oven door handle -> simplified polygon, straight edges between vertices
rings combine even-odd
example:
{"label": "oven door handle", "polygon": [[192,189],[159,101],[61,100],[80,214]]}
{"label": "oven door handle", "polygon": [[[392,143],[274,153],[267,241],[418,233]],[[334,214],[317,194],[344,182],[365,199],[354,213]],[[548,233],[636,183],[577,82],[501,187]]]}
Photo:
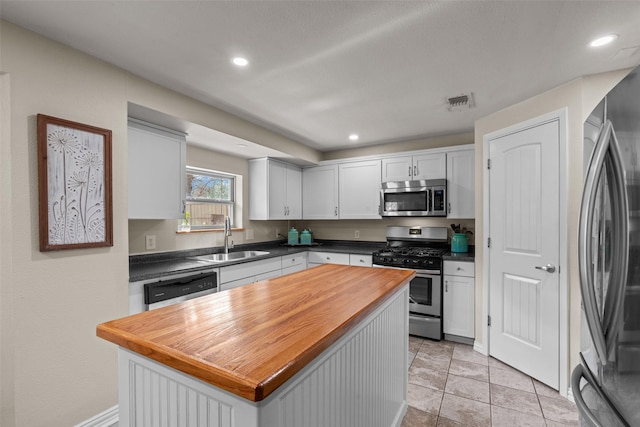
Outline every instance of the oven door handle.
{"label": "oven door handle", "polygon": [[441,271],[439,270],[415,270],[416,272],[416,276],[419,277],[435,276],[439,276],[441,275]]}
{"label": "oven door handle", "polygon": [[410,294],[409,297],[409,301],[414,304],[419,304]]}

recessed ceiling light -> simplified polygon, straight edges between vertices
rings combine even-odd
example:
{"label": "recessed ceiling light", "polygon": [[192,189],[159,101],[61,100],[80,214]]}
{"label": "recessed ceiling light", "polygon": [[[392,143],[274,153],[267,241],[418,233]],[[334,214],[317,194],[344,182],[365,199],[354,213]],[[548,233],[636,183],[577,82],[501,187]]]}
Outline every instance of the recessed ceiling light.
{"label": "recessed ceiling light", "polygon": [[610,35],[603,36],[593,40],[590,44],[591,47],[598,47],[603,46],[610,43],[619,37],[615,34],[608,34]]}
{"label": "recessed ceiling light", "polygon": [[236,57],[232,59],[232,61],[235,65],[243,67],[248,65],[249,61],[245,58],[241,57]]}
{"label": "recessed ceiling light", "polygon": [[353,134],[349,135],[349,140],[353,141],[357,141],[359,139],[359,135],[357,134]]}

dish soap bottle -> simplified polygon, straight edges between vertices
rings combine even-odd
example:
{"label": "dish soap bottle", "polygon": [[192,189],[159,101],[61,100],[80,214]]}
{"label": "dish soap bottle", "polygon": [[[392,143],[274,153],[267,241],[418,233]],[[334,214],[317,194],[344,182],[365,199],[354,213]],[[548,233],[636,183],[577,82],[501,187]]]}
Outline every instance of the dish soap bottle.
{"label": "dish soap bottle", "polygon": [[299,234],[295,227],[292,227],[290,231],[289,229],[288,236],[288,244],[291,245],[298,245],[299,243]]}

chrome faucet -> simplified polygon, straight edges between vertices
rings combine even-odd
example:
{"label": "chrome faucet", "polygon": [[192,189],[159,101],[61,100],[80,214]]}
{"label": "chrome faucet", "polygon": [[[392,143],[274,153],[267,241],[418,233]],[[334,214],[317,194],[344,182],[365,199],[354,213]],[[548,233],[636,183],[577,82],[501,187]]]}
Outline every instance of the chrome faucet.
{"label": "chrome faucet", "polygon": [[224,253],[228,255],[229,249],[229,244],[228,237],[232,235],[231,226],[231,220],[229,216],[225,216],[224,227]]}

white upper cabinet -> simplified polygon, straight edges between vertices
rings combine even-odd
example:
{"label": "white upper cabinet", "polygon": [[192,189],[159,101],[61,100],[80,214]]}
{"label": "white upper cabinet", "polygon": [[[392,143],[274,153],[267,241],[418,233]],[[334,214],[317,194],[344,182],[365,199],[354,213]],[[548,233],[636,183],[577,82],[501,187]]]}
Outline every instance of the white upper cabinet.
{"label": "white upper cabinet", "polygon": [[475,218],[475,177],[474,166],[475,150],[472,148],[459,151],[452,151],[447,154],[447,196],[448,200],[447,209],[447,217],[457,219],[470,219]]}
{"label": "white upper cabinet", "polygon": [[393,181],[422,180],[439,179],[446,179],[446,153],[439,153],[387,158],[382,159],[382,182]]}
{"label": "white upper cabinet", "polygon": [[260,159],[253,159],[249,161],[249,211],[251,220],[290,219],[301,219],[302,210],[301,177],[302,179],[301,169],[297,166],[265,158]]}
{"label": "white upper cabinet", "polygon": [[303,213],[302,217],[305,219],[338,219],[338,193],[338,165],[328,165],[306,168],[303,171]]}
{"label": "white upper cabinet", "polygon": [[371,160],[369,161],[363,161],[339,164],[339,219],[377,219],[381,218],[379,213],[381,178],[381,160]]}
{"label": "white upper cabinet", "polygon": [[128,126],[128,219],[178,219],[183,217],[186,192],[186,135],[158,127],[133,119],[129,119]]}

